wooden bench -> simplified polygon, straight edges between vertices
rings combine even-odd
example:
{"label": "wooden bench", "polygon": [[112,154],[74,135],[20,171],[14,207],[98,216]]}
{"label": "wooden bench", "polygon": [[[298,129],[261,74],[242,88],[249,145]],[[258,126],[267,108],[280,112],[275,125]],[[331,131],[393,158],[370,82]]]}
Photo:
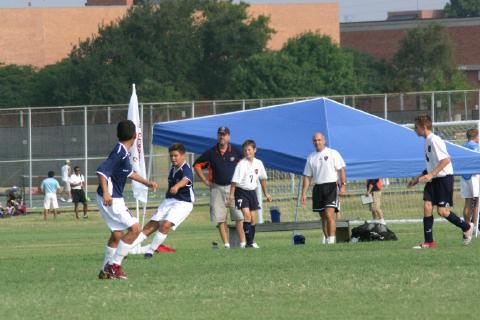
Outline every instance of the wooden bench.
{"label": "wooden bench", "polygon": [[[321,221],[303,221],[299,222],[286,222],[272,223],[256,224],[256,232],[268,232],[285,231],[308,230],[317,229],[321,231],[322,229],[322,225]],[[349,221],[341,219],[336,221],[336,242],[349,242],[350,238]],[[236,232],[235,225],[228,225],[229,229],[229,239],[231,247],[239,247],[239,240]]]}

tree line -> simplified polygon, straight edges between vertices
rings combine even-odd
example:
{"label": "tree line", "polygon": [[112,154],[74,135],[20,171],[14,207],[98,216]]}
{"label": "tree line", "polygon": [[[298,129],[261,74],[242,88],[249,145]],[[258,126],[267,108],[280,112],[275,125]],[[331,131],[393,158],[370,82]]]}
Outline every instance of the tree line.
{"label": "tree line", "polygon": [[308,32],[289,39],[279,51],[267,49],[267,43],[275,31],[269,25],[269,17],[261,15],[257,17],[247,16],[247,3],[215,0],[163,0],[159,6],[148,0],[129,9],[124,18],[111,24],[100,27],[98,34],[76,45],[66,59],[40,69],[30,66],[0,65],[0,107],[100,104],[126,103],[129,99],[131,83],[136,83],[141,102],[213,99],[238,99],[390,92],[459,89],[469,87],[464,77],[457,69],[453,59],[453,45],[438,24],[410,30],[403,40],[397,53],[391,61],[379,60],[354,50],[341,48],[328,37]]}

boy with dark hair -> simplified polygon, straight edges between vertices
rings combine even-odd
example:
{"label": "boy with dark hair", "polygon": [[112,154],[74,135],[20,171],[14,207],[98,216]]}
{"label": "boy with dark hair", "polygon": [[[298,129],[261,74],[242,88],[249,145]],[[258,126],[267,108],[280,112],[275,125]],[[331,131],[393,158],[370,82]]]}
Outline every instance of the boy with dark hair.
{"label": "boy with dark hair", "polygon": [[424,227],[424,242],[414,247],[414,249],[428,249],[436,247],[432,232],[434,219],[432,214],[433,210],[433,206],[437,206],[437,213],[442,217],[446,219],[457,227],[462,229],[464,238],[463,244],[470,243],[474,224],[463,221],[449,208],[453,206],[453,188],[454,184],[453,171],[453,167],[444,141],[432,132],[432,123],[431,118],[427,115],[421,115],[415,118],[415,131],[417,135],[425,138],[425,145],[424,149],[427,168],[418,176],[413,179],[408,183],[408,187],[412,187],[419,182],[425,182],[423,199],[424,201],[424,217],[423,221]]}
{"label": "boy with dark hair", "polygon": [[47,220],[47,216],[50,209],[53,209],[54,218],[56,218],[58,207],[59,209],[57,197],[57,193],[60,188],[58,181],[54,177],[54,171],[48,171],[48,178],[44,179],[41,184],[41,189],[45,196],[44,199],[44,220]]}
{"label": "boy with dark hair", "polygon": [[[165,199],[160,205],[155,213],[140,233],[134,244],[136,246],[145,240],[151,234],[156,231],[155,235],[150,245],[141,248],[138,253],[144,253],[144,258],[149,259],[153,257],[153,253],[158,250],[166,239],[169,232],[176,229],[189,215],[193,208],[194,197],[193,182],[193,173],[191,168],[185,160],[186,152],[184,145],[179,143],[175,143],[169,147],[169,155],[172,165],[168,177],[168,187]],[[169,252],[173,252],[176,250],[170,248]]]}
{"label": "boy with dark hair", "polygon": [[[478,201],[480,193],[480,176],[478,173],[473,175],[465,175],[461,176],[461,187],[460,185],[461,197],[465,200],[463,212],[464,220],[468,222],[472,221],[474,225],[477,225],[478,216],[477,215],[479,202]],[[479,133],[477,129],[473,128],[467,130],[466,134],[467,142],[463,146],[471,150],[478,152],[480,151],[479,142]],[[468,245],[468,239],[464,238],[464,243]]]}
{"label": "boy with dark hair", "polygon": [[[126,206],[123,197],[123,191],[128,177],[139,182],[155,190],[158,185],[152,181],[148,181],[133,171],[130,162],[128,151],[135,141],[136,135],[136,131],[134,123],[129,120],[122,120],[117,126],[117,136],[119,141],[105,161],[101,163],[97,170],[99,185],[97,191],[96,199],[99,210],[102,216],[111,231],[111,235],[106,246],[103,267],[99,275],[99,279],[127,279],[127,277],[121,268],[121,264],[124,257],[128,255],[134,241],[138,236],[141,230],[137,219],[134,217]],[[128,230],[127,234],[123,234],[124,230]]]}
{"label": "boy with dark hair", "polygon": [[241,210],[244,216],[244,221],[243,225],[245,234],[246,244],[241,243],[240,246],[245,247],[259,248],[257,244],[254,242],[256,222],[256,210],[260,208],[256,193],[256,189],[259,181],[263,192],[268,202],[272,202],[272,197],[267,191],[267,184],[266,186],[267,175],[262,161],[255,158],[256,148],[256,143],[252,140],[246,140],[242,145],[245,157],[237,163],[232,180],[229,196],[225,205],[229,208],[234,200],[238,210]]}

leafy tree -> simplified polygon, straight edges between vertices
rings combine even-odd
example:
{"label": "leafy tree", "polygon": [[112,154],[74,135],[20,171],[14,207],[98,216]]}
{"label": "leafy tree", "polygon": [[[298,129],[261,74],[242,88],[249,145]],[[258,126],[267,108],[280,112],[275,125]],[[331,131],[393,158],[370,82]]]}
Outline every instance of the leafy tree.
{"label": "leafy tree", "polygon": [[393,82],[395,90],[402,91],[421,91],[438,90],[463,89],[467,87],[466,81],[464,77],[457,68],[453,58],[453,44],[445,33],[443,33],[440,25],[436,24],[431,24],[426,27],[421,27],[413,29],[407,33],[406,37],[401,41],[400,48],[393,59],[395,71],[395,76]]}
{"label": "leafy tree", "polygon": [[357,92],[353,67],[353,61],[352,56],[344,51],[331,41],[329,37],[311,33],[305,33],[289,40],[279,52],[269,52],[253,56],[245,64],[238,67],[233,74],[232,85],[228,88],[225,98],[257,98],[279,96],[303,96],[326,95]]}
{"label": "leafy tree", "polygon": [[447,3],[444,8],[445,16],[449,18],[464,17],[480,17],[480,1],[476,0],[451,0],[450,3]]}
{"label": "leafy tree", "polygon": [[390,79],[392,74],[391,64],[384,60],[379,60],[365,53],[363,53],[354,49],[343,49],[352,55],[356,86],[358,90],[358,93],[373,93],[390,92],[392,91],[392,87]]}
{"label": "leafy tree", "polygon": [[35,69],[30,66],[6,65],[0,64],[0,106],[5,107],[15,107],[30,106],[33,94],[32,89],[32,81],[35,74]]}

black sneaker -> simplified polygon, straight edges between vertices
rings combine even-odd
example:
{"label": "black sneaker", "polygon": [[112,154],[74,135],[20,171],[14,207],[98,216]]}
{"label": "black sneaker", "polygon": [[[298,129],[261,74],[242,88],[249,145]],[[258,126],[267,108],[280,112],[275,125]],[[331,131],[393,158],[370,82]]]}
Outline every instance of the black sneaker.
{"label": "black sneaker", "polygon": [[153,254],[151,253],[145,253],[144,255],[144,259],[148,259],[146,260],[153,258]]}

